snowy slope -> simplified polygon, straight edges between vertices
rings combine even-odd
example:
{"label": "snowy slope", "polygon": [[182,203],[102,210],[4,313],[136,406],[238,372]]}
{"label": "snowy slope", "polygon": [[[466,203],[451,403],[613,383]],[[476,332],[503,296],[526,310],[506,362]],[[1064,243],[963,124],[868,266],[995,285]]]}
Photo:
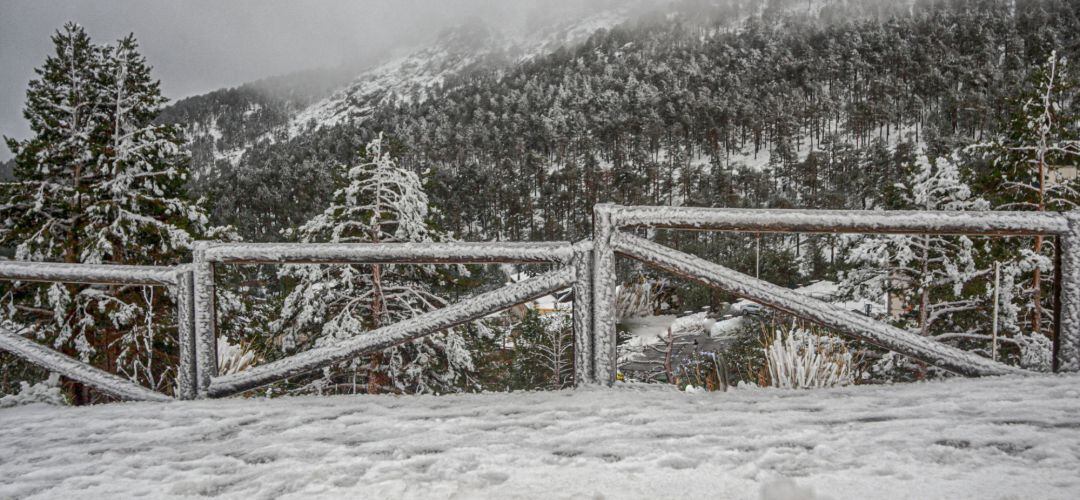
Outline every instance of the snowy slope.
{"label": "snowy slope", "polygon": [[229,498],[447,498],[658,498],[758,498],[764,490],[764,498],[1079,498],[1080,486],[1080,376],[958,379],[930,383],[808,391],[741,389],[725,393],[686,394],[655,385],[558,392],[443,396],[355,396],[116,404],[75,408],[34,406],[0,410],[0,497],[79,498],[218,496]]}
{"label": "snowy slope", "polygon": [[485,64],[497,67],[525,61],[580,42],[598,30],[608,28],[626,20],[628,15],[626,9],[600,12],[578,19],[547,26],[521,36],[510,36],[482,24],[473,23],[445,32],[429,46],[419,48],[403,57],[394,59],[362,74],[350,85],[299,113],[289,124],[288,135],[293,137],[307,131],[336,125],[350,119],[362,119],[378,106],[426,100],[432,92],[442,89],[447,79],[473,66]]}
{"label": "snowy slope", "polygon": [[[609,28],[627,20],[636,4],[600,11],[574,19],[554,22],[520,35],[511,35],[478,22],[469,23],[443,32],[429,44],[415,48],[404,55],[392,58],[358,75],[353,81],[293,115],[286,124],[264,134],[253,142],[267,141],[271,143],[347,122],[363,120],[379,107],[412,102],[422,102],[443,89],[447,81],[471,68],[479,67],[496,68],[508,67],[583,41],[598,30]],[[214,160],[226,160],[235,167],[252,143],[213,152]],[[193,138],[204,136],[215,138],[221,135],[216,124],[198,124],[189,130]]]}

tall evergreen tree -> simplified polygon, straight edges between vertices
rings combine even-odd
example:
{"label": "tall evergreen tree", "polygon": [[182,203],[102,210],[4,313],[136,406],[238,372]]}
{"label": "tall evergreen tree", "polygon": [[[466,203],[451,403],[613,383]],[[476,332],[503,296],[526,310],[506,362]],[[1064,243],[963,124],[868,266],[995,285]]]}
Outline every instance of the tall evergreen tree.
{"label": "tall evergreen tree", "polygon": [[[34,135],[25,141],[6,140],[16,157],[15,182],[5,185],[0,244],[14,246],[18,260],[82,263],[177,264],[190,248],[193,233],[202,233],[208,218],[199,206],[188,201],[183,189],[188,163],[182,140],[174,127],[153,122],[165,101],[132,35],[111,46],[94,45],[81,27],[70,22],[54,35],[55,52],[37,72],[40,77],[30,83],[24,114]],[[175,336],[172,308],[166,293],[149,287],[55,284],[47,286],[21,284],[4,289],[5,313],[27,327],[24,332],[66,352],[156,389],[169,390],[174,376]],[[86,402],[92,397],[87,389],[71,387],[78,402]]]}
{"label": "tall evergreen tree", "polygon": [[[976,177],[978,188],[987,192],[997,209],[1009,210],[1056,211],[1072,210],[1080,207],[1080,180],[1076,177],[1080,166],[1080,84],[1069,74],[1066,60],[1051,52],[1044,63],[1034,71],[1026,88],[1013,101],[1012,118],[1005,133],[989,143],[977,145],[971,149],[987,153],[989,166]],[[998,254],[1023,256],[1013,266],[1030,274],[1027,288],[1018,292],[1017,298],[1025,300],[1030,331],[1049,334],[1052,323],[1050,302],[1052,285],[1052,249],[1041,236],[1036,236],[1028,251],[1022,253],[1017,241],[1002,242],[1008,249]]]}
{"label": "tall evergreen tree", "polygon": [[[445,300],[434,293],[432,285],[441,278],[433,266],[371,265],[299,265],[283,268],[281,276],[298,282],[285,300],[279,325],[283,345],[288,349],[302,349],[360,335],[370,330],[437,309],[445,305]],[[365,161],[353,167],[343,166],[343,177],[347,183],[335,192],[332,205],[296,230],[300,242],[369,243],[410,242],[432,242],[440,236],[428,226],[428,200],[417,174],[396,165],[381,135],[367,145]],[[446,333],[434,335],[352,360],[324,373],[324,378],[313,382],[316,389],[380,392],[444,392],[456,390],[473,364],[460,329],[452,329]]]}
{"label": "tall evergreen tree", "polygon": [[[846,294],[871,301],[888,300],[890,308],[898,302],[903,310],[889,312],[897,317],[900,326],[916,330],[922,335],[945,339],[954,338],[959,333],[963,339],[974,335],[970,324],[964,321],[963,314],[984,308],[984,297],[969,288],[974,279],[987,275],[987,270],[978,268],[973,240],[965,236],[927,235],[874,235],[862,237],[844,259],[855,268],[845,274],[840,286]],[[962,180],[958,166],[950,159],[940,158],[933,161],[920,157],[907,182],[897,186],[905,203],[905,208],[916,210],[987,210],[987,202],[974,195]]]}

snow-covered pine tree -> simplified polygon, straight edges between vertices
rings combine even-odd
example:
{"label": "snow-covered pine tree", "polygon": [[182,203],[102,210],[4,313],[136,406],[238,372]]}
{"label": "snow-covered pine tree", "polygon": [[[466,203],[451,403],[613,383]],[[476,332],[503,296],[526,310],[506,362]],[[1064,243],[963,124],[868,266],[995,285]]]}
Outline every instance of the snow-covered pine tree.
{"label": "snow-covered pine tree", "polygon": [[67,262],[79,262],[77,216],[71,212],[79,212],[89,189],[85,177],[93,177],[96,147],[93,142],[101,122],[101,87],[98,78],[102,49],[93,44],[81,26],[69,22],[52,36],[56,54],[48,57],[42,67],[35,70],[40,78],[30,81],[24,115],[35,137],[21,142],[6,137],[7,144],[15,155],[14,175],[18,181],[5,185],[3,242],[18,245],[18,258],[25,260],[61,260]]}
{"label": "snow-covered pine tree", "polygon": [[563,310],[541,315],[535,308],[527,308],[521,322],[513,326],[511,334],[513,342],[513,347],[509,381],[511,387],[515,389],[534,390],[538,388],[556,390],[570,386],[573,378],[573,335],[571,315]]}
{"label": "snow-covered pine tree", "polygon": [[[187,199],[184,185],[188,172],[188,155],[182,150],[183,142],[180,132],[175,126],[153,122],[166,100],[160,93],[160,83],[151,78],[149,65],[139,51],[134,35],[129,35],[112,46],[104,47],[101,76],[104,129],[101,134],[103,149],[97,160],[102,177],[96,188],[101,191],[100,199],[87,209],[91,227],[101,227],[82,259],[89,262],[105,259],[115,262],[143,261],[174,262],[190,249],[193,234],[205,233],[207,218],[202,208]],[[139,240],[154,242],[141,245]]]}
{"label": "snow-covered pine tree", "polygon": [[[15,182],[5,185],[0,244],[15,246],[16,259],[81,263],[176,264],[190,248],[193,233],[202,233],[207,221],[204,210],[186,199],[183,184],[187,174],[187,155],[181,150],[182,140],[173,127],[152,123],[165,101],[131,35],[112,46],[95,46],[81,27],[70,22],[52,37],[57,50],[38,71],[39,78],[30,83],[24,113],[35,136],[25,141],[7,140],[16,157]],[[4,288],[4,313],[25,327],[23,334],[42,340],[62,351],[156,389],[168,390],[173,381],[176,330],[171,300],[165,291],[153,287],[20,284]],[[92,395],[87,388],[67,385],[77,403],[90,402]]]}
{"label": "snow-covered pine tree", "polygon": [[[1044,64],[1034,72],[1026,90],[1015,99],[1012,120],[1004,134],[992,142],[973,146],[971,150],[985,152],[991,167],[976,180],[989,196],[996,209],[1009,210],[1060,211],[1080,208],[1080,179],[1076,178],[1080,165],[1080,84],[1069,75],[1067,61],[1057,55],[1056,51],[1050,54]],[[1018,285],[1027,282],[1027,286],[1017,291],[1015,297],[1024,308],[1023,329],[1032,332],[1040,332],[1048,336],[1052,327],[1051,291],[1052,287],[1052,248],[1044,243],[1044,238],[1037,236],[1034,240],[1022,243],[1017,240],[999,242],[997,246],[1009,246],[998,254],[1024,256],[1009,264],[1009,270],[1026,274],[1027,280],[1016,275]],[[1020,244],[1029,245],[1025,250]]]}
{"label": "snow-covered pine tree", "polygon": [[[282,268],[281,277],[297,281],[285,300],[278,328],[284,348],[300,350],[356,336],[377,328],[443,307],[446,301],[434,293],[432,284],[444,278],[433,266],[403,265],[295,265]],[[365,160],[356,166],[341,166],[346,184],[335,192],[333,203],[324,211],[298,228],[295,235],[301,242],[370,243],[405,242],[421,243],[435,240],[440,236],[428,226],[428,200],[417,173],[396,166],[381,135],[367,144]],[[472,358],[460,329],[452,330],[413,341],[324,370],[323,378],[304,388],[340,392],[364,391],[370,393],[393,392],[427,393],[453,391],[459,389],[465,374],[473,369]]]}
{"label": "snow-covered pine tree", "polygon": [[[872,301],[896,301],[903,305],[903,311],[896,311],[900,326],[942,339],[970,339],[979,335],[960,315],[980,309],[984,304],[985,297],[969,289],[969,283],[989,272],[976,266],[976,253],[972,240],[965,236],[923,235],[870,235],[861,238],[844,259],[855,268],[843,274],[840,289],[848,295]],[[956,163],[952,159],[940,158],[931,161],[924,156],[920,156],[906,183],[897,184],[897,188],[908,210],[987,210],[988,203],[972,194],[969,188],[962,180]]]}

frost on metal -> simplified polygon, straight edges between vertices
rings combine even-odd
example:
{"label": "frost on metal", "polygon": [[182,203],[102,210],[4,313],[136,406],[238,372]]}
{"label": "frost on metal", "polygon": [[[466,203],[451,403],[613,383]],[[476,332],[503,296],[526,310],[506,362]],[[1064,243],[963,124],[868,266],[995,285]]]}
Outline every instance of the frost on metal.
{"label": "frost on metal", "polygon": [[371,264],[388,263],[444,264],[461,263],[568,263],[573,254],[572,244],[566,242],[421,242],[417,243],[240,243],[208,244],[205,248],[205,259],[210,262],[233,263],[317,263],[324,264],[367,263]]}
{"label": "frost on metal", "polygon": [[592,243],[588,241],[582,241],[574,245],[573,263],[575,272],[575,279],[573,287],[573,321],[575,362],[574,360],[575,385],[595,382],[593,371],[593,363],[594,357],[592,332]]}
{"label": "frost on metal", "polygon": [[1058,356],[1059,362],[1058,371],[1080,372],[1080,288],[1080,239],[1080,212],[1071,212],[1066,214],[1069,222],[1069,231],[1061,237],[1061,277],[1060,306],[1059,349]]}
{"label": "frost on metal", "polygon": [[63,263],[18,261],[0,261],[0,279],[27,281],[82,283],[87,284],[128,284],[158,286],[171,286],[177,283],[178,268],[161,266],[148,266],[101,264]]}
{"label": "frost on metal", "polygon": [[172,401],[170,397],[146,388],[117,376],[93,367],[48,348],[8,330],[0,328],[0,348],[46,369],[91,386],[105,393],[128,400],[157,401]]}
{"label": "frost on metal", "polygon": [[593,344],[595,359],[593,368],[595,380],[599,383],[610,384],[615,381],[617,365],[615,312],[616,280],[615,257],[611,244],[612,235],[616,230],[612,223],[611,214],[611,205],[601,204],[594,207],[593,276]]}
{"label": "frost on metal", "polygon": [[193,274],[190,269],[179,275],[179,281],[175,289],[177,312],[179,357],[177,372],[177,396],[181,399],[193,399],[197,392],[196,343],[194,328],[193,305]]}
{"label": "frost on metal", "polygon": [[394,345],[419,338],[487,315],[506,308],[571,286],[575,278],[574,268],[564,267],[549,273],[482,294],[453,305],[364,333],[350,339],[317,348],[236,374],[213,378],[209,387],[209,395],[215,397],[225,396],[252,389],[279,380],[304,373],[369,352],[381,350]]}
{"label": "frost on metal", "polygon": [[193,280],[193,320],[196,356],[197,391],[200,396],[204,396],[209,387],[211,378],[217,374],[215,286],[213,263],[207,261],[205,255],[207,246],[205,242],[196,242],[194,249]]}
{"label": "frost on metal", "polygon": [[617,233],[612,239],[612,245],[617,252],[695,281],[718,288],[817,323],[841,333],[963,375],[998,375],[1027,372],[961,350],[880,322],[830,303],[818,300],[792,290],[757,279],[705,260],[632,235]]}
{"label": "frost on metal", "polygon": [[885,234],[1053,235],[1062,234],[1068,231],[1068,223],[1064,214],[1049,212],[982,211],[882,211],[774,209],[703,208],[695,207],[608,206],[604,210],[611,214],[612,222],[616,227],[639,226],[723,231],[778,232],[870,233]]}

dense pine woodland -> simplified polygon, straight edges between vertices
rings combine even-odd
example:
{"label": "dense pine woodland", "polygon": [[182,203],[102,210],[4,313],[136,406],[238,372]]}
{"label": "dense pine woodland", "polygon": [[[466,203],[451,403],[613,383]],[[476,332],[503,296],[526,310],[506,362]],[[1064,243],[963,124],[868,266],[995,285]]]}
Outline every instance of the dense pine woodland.
{"label": "dense pine woodland", "polygon": [[[1055,49],[1061,59],[1071,59],[1078,49],[1080,18],[1076,4],[1065,1],[951,1],[827,7],[812,17],[801,13],[800,2],[749,16],[754,7],[685,7],[674,14],[656,15],[595,33],[582,44],[512,66],[478,63],[443,83],[440,94],[417,104],[397,99],[363,120],[291,140],[256,143],[241,163],[242,168],[282,175],[304,161],[343,161],[375,131],[386,131],[403,145],[403,163],[432,172],[434,202],[445,214],[439,223],[466,239],[574,239],[588,235],[594,202],[719,206],[799,206],[825,208],[871,208],[885,205],[887,188],[902,178],[899,167],[912,148],[896,144],[927,144],[934,155],[1005,132],[1037,69]],[[166,116],[226,116],[221,141],[238,145],[276,122],[302,99],[265,97],[281,93],[252,86],[179,103]],[[223,173],[241,186],[253,173]],[[238,120],[254,106],[257,119]],[[482,188],[483,196],[459,196]]]}
{"label": "dense pine woodland", "polygon": [[[591,236],[594,203],[772,208],[1067,211],[1076,208],[1080,142],[1080,3],[1068,0],[768,1],[681,1],[650,10],[541,52],[524,50],[496,29],[472,23],[446,32],[405,66],[357,78],[354,69],[314,71],[271,78],[165,105],[132,38],[97,47],[74,24],[56,32],[57,48],[28,90],[26,114],[35,138],[7,141],[16,155],[5,194],[1,242],[18,259],[163,264],[182,262],[193,238],[293,241],[580,240]],[[788,287],[829,278],[847,299],[887,302],[886,321],[1016,365],[1051,369],[1053,243],[1042,239],[896,236],[723,235],[653,231],[646,236]],[[236,269],[225,274],[220,316],[226,338],[219,347],[236,370],[441,306],[445,301],[506,280],[500,269],[344,266],[338,269]],[[568,381],[567,321],[529,311],[518,317],[482,322],[273,388],[270,392],[435,392],[563,387]],[[4,320],[54,346],[166,392],[174,374],[160,367],[176,352],[165,309],[143,291],[4,284]],[[622,262],[623,291],[647,294],[655,311],[696,311],[734,299]],[[852,342],[848,347],[863,360],[866,381],[920,379],[940,372]],[[58,64],[98,69],[82,77],[100,91],[75,122],[49,115],[81,107],[82,92]],[[17,392],[16,382],[45,376],[6,356],[0,393]],[[993,300],[1000,300],[1001,347],[992,349],[987,339]],[[389,202],[362,194],[383,182],[395,196]],[[738,366],[731,376],[757,382],[762,369]],[[336,102],[335,119],[304,110]],[[406,78],[409,70],[438,75],[421,85]],[[133,101],[115,98],[118,89],[134,93]],[[95,396],[68,388],[84,403]]]}

